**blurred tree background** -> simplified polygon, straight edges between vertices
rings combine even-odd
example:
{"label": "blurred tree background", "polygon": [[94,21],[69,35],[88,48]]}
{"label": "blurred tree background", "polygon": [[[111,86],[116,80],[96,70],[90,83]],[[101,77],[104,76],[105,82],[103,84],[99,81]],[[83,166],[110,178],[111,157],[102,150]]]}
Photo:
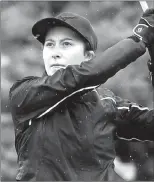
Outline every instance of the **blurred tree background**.
{"label": "blurred tree background", "polygon": [[[53,16],[66,11],[77,13],[88,18],[91,22],[98,37],[99,42],[97,54],[99,54],[122,39],[131,35],[133,27],[137,24],[142,13],[142,10],[138,1],[105,1],[99,2],[85,1],[81,2],[73,1],[30,1],[26,2],[14,1],[1,1],[1,89],[2,93],[1,102],[1,149],[2,153],[1,158],[1,180],[6,181],[14,181],[17,170],[17,157],[14,145],[14,128],[10,112],[8,97],[9,91],[10,88],[15,81],[26,76],[34,75],[41,76],[44,70],[42,55],[42,45],[32,36],[31,29],[32,25],[38,20],[46,17]],[[147,62],[150,56],[147,51],[143,56],[123,70],[119,71],[115,76],[107,81],[103,86],[109,88],[116,94],[132,101],[151,108],[153,107],[153,90],[151,83],[147,66]],[[115,162],[117,172],[128,180],[147,180],[154,180],[154,142],[133,142],[119,141],[117,144],[117,162]],[[149,1],[149,5],[151,6],[153,2]]]}

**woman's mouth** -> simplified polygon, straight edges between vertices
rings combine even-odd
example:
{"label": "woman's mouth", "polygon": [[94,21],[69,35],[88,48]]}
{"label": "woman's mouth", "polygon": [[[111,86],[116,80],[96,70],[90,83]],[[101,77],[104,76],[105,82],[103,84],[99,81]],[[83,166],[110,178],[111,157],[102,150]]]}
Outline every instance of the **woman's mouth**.
{"label": "woman's mouth", "polygon": [[67,66],[59,64],[58,64],[54,64],[50,66],[53,68],[65,68]]}

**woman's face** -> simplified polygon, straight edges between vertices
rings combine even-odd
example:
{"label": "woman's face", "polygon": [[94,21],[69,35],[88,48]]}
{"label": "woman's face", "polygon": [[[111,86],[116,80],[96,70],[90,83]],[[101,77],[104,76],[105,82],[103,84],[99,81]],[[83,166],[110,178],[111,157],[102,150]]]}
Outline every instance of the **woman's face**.
{"label": "woman's face", "polygon": [[85,45],[84,41],[80,39],[74,31],[66,27],[53,27],[48,33],[45,40],[43,51],[43,56],[45,67],[47,74],[51,76],[52,75],[59,69],[61,68],[65,68],[69,65],[78,65],[82,62],[87,60],[87,58],[85,54]]}

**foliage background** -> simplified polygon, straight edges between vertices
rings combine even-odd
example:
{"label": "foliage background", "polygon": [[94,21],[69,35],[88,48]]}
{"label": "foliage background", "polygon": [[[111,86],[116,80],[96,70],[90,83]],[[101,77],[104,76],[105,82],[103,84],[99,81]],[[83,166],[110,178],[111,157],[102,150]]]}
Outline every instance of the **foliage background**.
{"label": "foliage background", "polygon": [[[98,37],[99,43],[97,54],[99,54],[122,39],[131,35],[133,27],[137,24],[142,13],[142,10],[138,1],[105,1],[99,2],[85,1],[81,2],[73,1],[25,1],[11,1],[3,1],[1,4],[1,92],[2,96],[1,103],[1,149],[2,153],[1,158],[1,180],[8,181],[15,180],[15,176],[17,171],[17,158],[14,146],[14,128],[10,112],[8,97],[9,89],[15,81],[26,76],[34,75],[41,76],[44,69],[42,58],[42,48],[38,41],[34,39],[31,33],[31,27],[37,20],[66,11],[77,13],[89,19],[94,27],[95,30]],[[147,63],[149,56],[147,51],[143,56],[123,70],[119,71],[116,75],[105,83],[104,87],[107,87],[120,96],[148,107],[153,108],[153,91],[147,67]],[[119,141],[117,144],[117,155],[120,162],[116,166],[119,174],[126,173],[129,168],[125,167],[132,163],[135,166],[133,178],[130,173],[124,177],[130,180],[154,180],[154,142],[133,142]],[[153,1],[149,1],[150,7]]]}

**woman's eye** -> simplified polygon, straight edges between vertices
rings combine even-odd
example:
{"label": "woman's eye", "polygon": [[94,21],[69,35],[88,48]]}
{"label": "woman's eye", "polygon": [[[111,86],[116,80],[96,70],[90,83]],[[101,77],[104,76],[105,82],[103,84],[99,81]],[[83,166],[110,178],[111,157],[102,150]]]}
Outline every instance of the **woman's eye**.
{"label": "woman's eye", "polygon": [[51,42],[47,42],[45,45],[48,47],[53,47],[55,45]]}
{"label": "woman's eye", "polygon": [[69,42],[65,42],[62,44],[66,47],[73,45]]}

